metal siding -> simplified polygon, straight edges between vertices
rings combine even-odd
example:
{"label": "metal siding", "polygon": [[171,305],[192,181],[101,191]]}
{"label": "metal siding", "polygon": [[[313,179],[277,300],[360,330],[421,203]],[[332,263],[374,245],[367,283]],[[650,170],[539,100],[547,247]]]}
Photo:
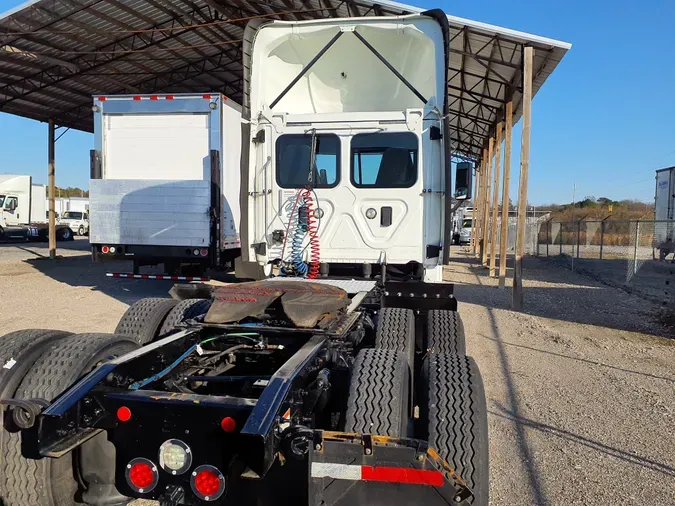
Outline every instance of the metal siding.
{"label": "metal siding", "polygon": [[210,200],[210,181],[200,180],[175,181],[170,180],[90,180],[90,241],[95,244],[163,245],[170,246],[203,247],[209,245],[210,220],[209,216]]}

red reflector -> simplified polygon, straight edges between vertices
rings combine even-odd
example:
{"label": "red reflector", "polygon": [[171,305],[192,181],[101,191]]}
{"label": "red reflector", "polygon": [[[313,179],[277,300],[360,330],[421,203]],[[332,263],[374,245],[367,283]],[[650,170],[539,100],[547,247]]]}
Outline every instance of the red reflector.
{"label": "red reflector", "polygon": [[201,249],[200,252],[201,256],[207,256],[208,254],[208,249]]}
{"label": "red reflector", "polygon": [[202,98],[210,100],[211,99],[211,95],[210,94],[206,94],[202,96],[204,97]]}
{"label": "red reflector", "polygon": [[103,246],[101,250],[103,252],[101,253],[107,254],[109,251],[109,247],[107,246]]}
{"label": "red reflector", "polygon": [[173,100],[174,98],[174,96],[172,95],[168,95],[164,98],[167,100]]}
{"label": "red reflector", "polygon": [[160,98],[156,95],[152,95],[151,97],[150,95],[150,100],[157,100]]}
{"label": "red reflector", "polygon": [[234,431],[236,427],[236,421],[231,417],[226,417],[222,419],[221,423],[221,427],[224,431],[229,433]]}
{"label": "red reflector", "polygon": [[362,466],[362,480],[395,483],[401,483],[427,485],[440,487],[445,482],[442,473],[438,471],[414,469],[410,468],[378,467]]}
{"label": "red reflector", "polygon": [[223,101],[227,101],[228,99],[228,97],[224,96],[222,97]]}
{"label": "red reflector", "polygon": [[127,406],[123,406],[119,408],[118,409],[116,414],[118,419],[118,420],[122,422],[126,422],[130,420],[132,415],[130,410]]}
{"label": "red reflector", "polygon": [[101,101],[106,101],[106,97],[98,97],[98,100]]}
{"label": "red reflector", "polygon": [[141,99],[141,96],[135,96],[134,95],[133,100],[138,101],[142,100]]}
{"label": "red reflector", "polygon": [[128,472],[129,481],[130,481],[132,485],[139,489],[145,489],[151,486],[155,479],[155,474],[149,464],[145,462],[137,462],[131,466]]}
{"label": "red reflector", "polygon": [[194,486],[197,492],[198,492],[204,496],[209,497],[215,495],[219,490],[221,486],[220,480],[217,474],[210,470],[203,470],[198,472],[194,480]]}

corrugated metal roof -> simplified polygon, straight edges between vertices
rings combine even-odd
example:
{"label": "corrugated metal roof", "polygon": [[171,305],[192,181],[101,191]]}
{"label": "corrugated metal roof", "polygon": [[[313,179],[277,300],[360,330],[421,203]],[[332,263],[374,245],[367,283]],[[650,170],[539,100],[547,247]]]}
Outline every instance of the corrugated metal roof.
{"label": "corrugated metal roof", "polygon": [[[388,1],[344,0],[140,0],[32,0],[4,14],[0,19],[0,111],[42,121],[53,119],[59,125],[92,132],[91,96],[99,94],[134,93],[167,93],[219,91],[237,101],[241,100],[242,78],[241,40],[246,22],[257,17],[297,20],[325,17],[396,15],[423,11],[415,7]],[[513,96],[515,121],[520,117],[522,52],[526,44],[535,47],[534,94],[541,87],[571,46],[566,43],[456,17],[448,16],[451,32],[451,51],[448,88],[453,152],[460,156],[479,158],[484,144],[498,120],[503,117],[504,104]]]}

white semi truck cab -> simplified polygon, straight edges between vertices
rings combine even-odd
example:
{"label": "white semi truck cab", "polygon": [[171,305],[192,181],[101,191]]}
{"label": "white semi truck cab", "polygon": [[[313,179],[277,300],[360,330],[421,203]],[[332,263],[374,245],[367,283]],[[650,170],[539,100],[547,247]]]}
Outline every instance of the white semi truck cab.
{"label": "white semi truck cab", "polygon": [[257,277],[243,272],[250,267],[258,268],[257,276],[268,276],[276,265],[281,273],[312,277],[342,273],[372,276],[386,270],[428,281],[441,281],[444,248],[449,247],[451,231],[445,229],[449,196],[449,136],[446,115],[447,36],[442,23],[431,15],[293,22],[271,21],[249,24],[245,41],[245,120],[242,164],[246,175],[242,183],[242,260],[240,277]]}
{"label": "white semi truck cab", "polygon": [[[32,183],[32,177],[27,175],[0,175],[0,240],[21,240],[44,241],[48,240],[48,221],[46,199],[46,186]],[[60,240],[70,240],[74,237],[72,231],[65,223],[56,226],[56,237]]]}
{"label": "white semi truck cab", "polygon": [[241,107],[219,93],[199,94],[95,96],[94,101],[95,149],[91,153],[90,211],[90,238],[94,260],[128,259],[133,261],[135,275],[141,266],[163,264],[168,274],[192,273],[201,275],[206,268],[221,266],[239,256],[239,188],[241,133]]}

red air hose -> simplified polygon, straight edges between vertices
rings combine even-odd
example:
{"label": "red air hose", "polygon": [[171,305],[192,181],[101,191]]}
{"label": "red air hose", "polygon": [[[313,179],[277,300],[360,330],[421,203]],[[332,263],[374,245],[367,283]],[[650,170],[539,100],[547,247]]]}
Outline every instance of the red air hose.
{"label": "red air hose", "polygon": [[320,244],[318,236],[318,229],[313,209],[313,204],[312,189],[308,187],[304,189],[302,193],[303,205],[305,207],[307,215],[307,229],[309,236],[309,247],[310,251],[308,279],[317,279],[320,274]]}

